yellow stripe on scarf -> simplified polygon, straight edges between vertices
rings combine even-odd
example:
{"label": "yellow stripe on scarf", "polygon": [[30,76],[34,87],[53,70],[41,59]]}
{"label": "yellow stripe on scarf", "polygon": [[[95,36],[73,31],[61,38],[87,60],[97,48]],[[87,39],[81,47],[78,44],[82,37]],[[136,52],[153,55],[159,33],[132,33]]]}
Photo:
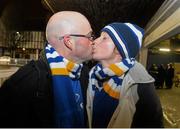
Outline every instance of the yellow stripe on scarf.
{"label": "yellow stripe on scarf", "polygon": [[119,99],[120,95],[120,93],[116,91],[114,91],[106,82],[103,87],[105,92],[111,96],[112,97],[116,99]]}
{"label": "yellow stripe on scarf", "polygon": [[112,64],[108,67],[118,76],[120,76],[124,74],[124,71],[114,64]]}
{"label": "yellow stripe on scarf", "polygon": [[52,70],[51,68],[52,75],[69,75],[68,71],[66,69],[62,68],[53,68]]}
{"label": "yellow stripe on scarf", "polygon": [[72,71],[72,69],[73,69],[75,64],[74,63],[69,61],[66,67],[67,67],[68,71]]}

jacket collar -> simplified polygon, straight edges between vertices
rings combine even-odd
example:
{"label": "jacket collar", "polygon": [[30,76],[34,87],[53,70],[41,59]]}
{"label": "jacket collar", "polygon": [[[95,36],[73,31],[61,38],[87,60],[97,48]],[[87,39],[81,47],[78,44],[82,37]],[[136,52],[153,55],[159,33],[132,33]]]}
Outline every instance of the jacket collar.
{"label": "jacket collar", "polygon": [[147,71],[144,67],[143,65],[136,61],[134,67],[130,69],[128,73],[131,77],[133,82],[131,83],[151,83],[155,81],[153,77],[149,75]]}
{"label": "jacket collar", "polygon": [[43,49],[40,53],[39,60],[41,60],[46,64],[48,71],[48,73],[52,73],[51,72],[47,59],[45,54],[45,50]]}

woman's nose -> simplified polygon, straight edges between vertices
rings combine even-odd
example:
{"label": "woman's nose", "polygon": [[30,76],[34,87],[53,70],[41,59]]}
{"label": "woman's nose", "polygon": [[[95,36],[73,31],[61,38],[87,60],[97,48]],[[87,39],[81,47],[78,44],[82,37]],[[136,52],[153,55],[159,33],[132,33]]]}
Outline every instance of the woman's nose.
{"label": "woman's nose", "polygon": [[93,45],[96,45],[98,41],[98,38],[97,38],[93,41]]}
{"label": "woman's nose", "polygon": [[92,43],[92,48],[95,49],[96,43],[94,40]]}
{"label": "woman's nose", "polygon": [[95,42],[93,40],[92,45],[95,45]]}
{"label": "woman's nose", "polygon": [[92,45],[95,45],[96,44],[96,40],[95,39],[92,43]]}

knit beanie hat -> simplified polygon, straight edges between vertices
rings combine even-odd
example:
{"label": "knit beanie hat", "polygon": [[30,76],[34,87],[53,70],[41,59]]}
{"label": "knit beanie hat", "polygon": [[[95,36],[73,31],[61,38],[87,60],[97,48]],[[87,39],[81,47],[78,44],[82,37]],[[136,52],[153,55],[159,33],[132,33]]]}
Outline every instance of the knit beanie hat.
{"label": "knit beanie hat", "polygon": [[101,31],[107,32],[113,41],[117,48],[123,59],[126,58],[135,58],[138,53],[140,49],[142,44],[142,40],[144,32],[144,30],[138,26],[130,23],[112,23],[104,27]]}

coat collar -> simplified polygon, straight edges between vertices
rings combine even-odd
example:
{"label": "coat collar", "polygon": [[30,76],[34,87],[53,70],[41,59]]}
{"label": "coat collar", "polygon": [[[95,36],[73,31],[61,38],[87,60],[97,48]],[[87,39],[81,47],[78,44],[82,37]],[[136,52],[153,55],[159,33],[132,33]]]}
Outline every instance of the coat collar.
{"label": "coat collar", "polygon": [[136,61],[134,67],[130,69],[128,73],[131,77],[132,79],[132,83],[151,83],[155,81],[153,77],[149,75],[147,71],[144,67],[143,65]]}

